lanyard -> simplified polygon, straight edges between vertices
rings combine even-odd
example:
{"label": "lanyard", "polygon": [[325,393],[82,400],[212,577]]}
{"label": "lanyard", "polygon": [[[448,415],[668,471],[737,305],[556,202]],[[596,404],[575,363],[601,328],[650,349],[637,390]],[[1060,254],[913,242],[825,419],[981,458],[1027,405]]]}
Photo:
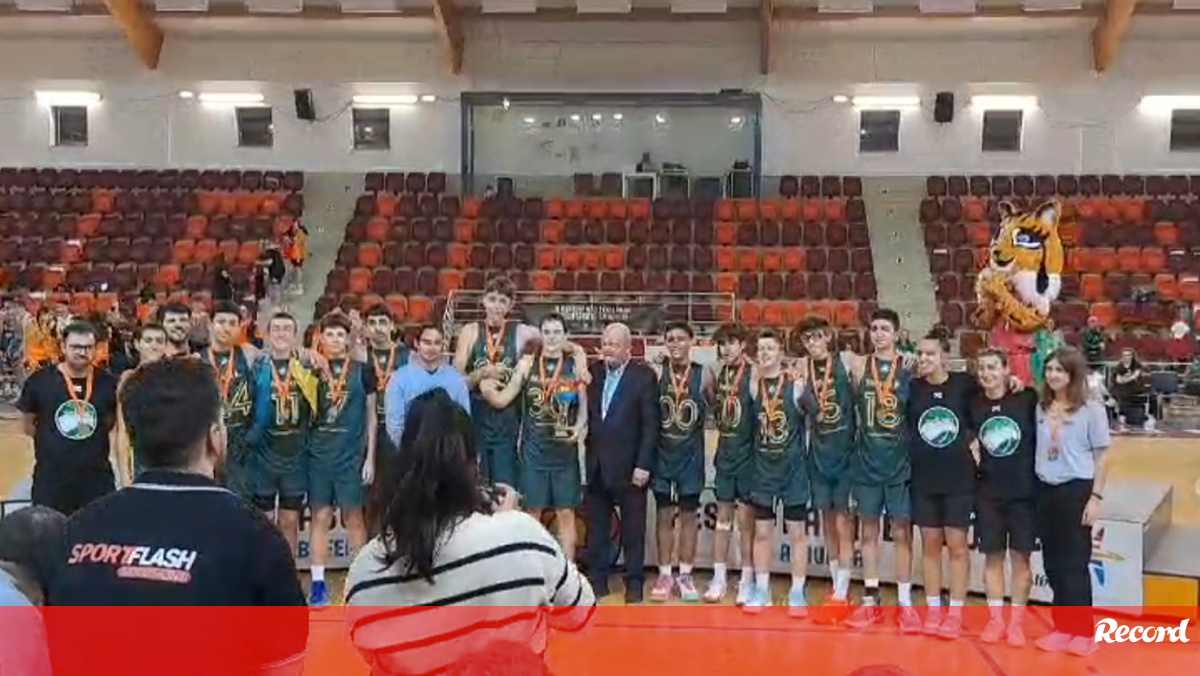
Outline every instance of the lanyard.
{"label": "lanyard", "polygon": [[272,363],[272,382],[277,394],[277,402],[283,418],[290,418],[290,412],[289,408],[292,383],[292,377],[291,360],[289,359],[286,365],[287,374],[285,379],[281,380],[278,371],[278,366]]}
{"label": "lanyard", "polygon": [[325,368],[325,372],[326,380],[329,385],[330,389],[329,395],[331,400],[335,405],[339,405],[345,396],[349,373],[351,369],[351,364],[349,359],[345,359],[340,374],[335,378],[332,372],[334,366],[331,360]]}
{"label": "lanyard", "polygon": [[489,364],[497,364],[504,349],[504,341],[506,326],[504,322],[495,333],[490,327],[484,326],[485,332],[486,347]]}
{"label": "lanyard", "polygon": [[771,388],[766,377],[762,378],[760,385],[760,397],[767,415],[768,420],[773,420],[776,412],[779,411],[782,404],[782,397],[783,393],[786,388],[786,376],[781,375],[775,378],[775,388],[773,393],[771,393]]}
{"label": "lanyard", "polygon": [[726,366],[723,373],[725,376],[721,385],[721,391],[723,402],[722,410],[723,418],[728,422],[732,422],[740,392],[739,392],[746,364],[746,359],[740,359],[732,378],[727,377],[732,368]]}
{"label": "lanyard", "polygon": [[871,379],[875,390],[879,395],[880,400],[890,397],[894,388],[894,384],[898,369],[897,365],[893,362],[890,367],[886,380],[881,381],[878,367],[879,361],[878,357],[871,357]]}
{"label": "lanyard", "polygon": [[65,366],[60,364],[58,368],[61,375],[64,381],[68,395],[74,404],[75,411],[81,415],[89,405],[93,394],[94,376],[94,368],[89,366],[86,377],[84,394],[82,399],[77,396],[75,392],[75,386],[72,379],[66,370]]}
{"label": "lanyard", "polygon": [[693,364],[689,361],[681,376],[676,376],[676,372],[672,365],[668,364],[668,372],[670,376],[675,403],[678,404],[682,402],[688,393]]}
{"label": "lanyard", "polygon": [[547,381],[544,354],[539,357],[539,379],[544,393],[549,397],[554,397],[557,393],[560,379],[565,359],[560,357],[555,367],[552,378],[547,387]]}
{"label": "lanyard", "polygon": [[379,355],[379,351],[373,350],[373,362],[379,389],[385,392],[389,381],[394,371],[395,360],[397,348],[394,344],[389,350],[387,359],[383,368],[381,370]]}
{"label": "lanyard", "polygon": [[236,359],[233,350],[230,351],[228,360],[223,368],[219,365],[218,352],[211,348],[208,351],[209,362],[217,373],[221,396],[222,403],[227,403],[229,392],[235,373],[235,363]]}

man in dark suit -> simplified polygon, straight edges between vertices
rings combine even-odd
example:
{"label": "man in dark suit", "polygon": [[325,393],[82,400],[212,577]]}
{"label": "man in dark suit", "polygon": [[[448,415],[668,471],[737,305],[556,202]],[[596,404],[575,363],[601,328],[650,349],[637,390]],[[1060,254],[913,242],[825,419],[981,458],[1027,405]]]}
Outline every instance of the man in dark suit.
{"label": "man in dark suit", "polygon": [[631,331],[623,324],[611,324],[603,332],[601,347],[603,360],[593,365],[588,393],[589,421],[585,452],[587,477],[586,552],[590,581],[598,598],[608,594],[608,580],[613,558],[610,538],[614,507],[620,510],[620,537],[624,550],[626,603],[639,603],[643,598],[647,496],[651,469],[655,464],[660,421],[656,375],[648,365],[631,361]]}

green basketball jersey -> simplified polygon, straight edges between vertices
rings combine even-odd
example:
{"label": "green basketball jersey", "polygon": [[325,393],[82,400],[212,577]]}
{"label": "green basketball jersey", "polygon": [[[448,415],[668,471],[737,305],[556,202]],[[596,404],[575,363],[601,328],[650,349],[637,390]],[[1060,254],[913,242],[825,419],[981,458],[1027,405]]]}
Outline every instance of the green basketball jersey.
{"label": "green basketball jersey", "polygon": [[722,465],[736,465],[750,457],[754,444],[755,423],[753,411],[753,399],[751,395],[751,366],[747,361],[737,365],[723,364],[717,372],[715,387],[714,416],[718,433],[717,460],[719,470]]}
{"label": "green basketball jersey", "polygon": [[888,483],[906,481],[910,475],[910,466],[904,439],[906,406],[909,395],[911,375],[897,359],[887,360],[871,356],[867,360],[857,394],[860,434],[857,472],[859,480],[868,483]]}
{"label": "green basketball jersey", "polygon": [[216,372],[224,394],[223,409],[224,422],[228,428],[242,428],[252,423],[253,398],[251,369],[241,348],[235,348],[228,351],[220,352],[212,350],[202,354]]}
{"label": "green basketball jersey", "polygon": [[672,478],[685,471],[690,459],[699,454],[702,459],[704,450],[704,429],[707,413],[707,406],[703,391],[703,367],[693,362],[677,368],[667,361],[662,368],[662,375],[659,379],[659,400],[661,419],[658,466],[660,475],[664,478]]}
{"label": "green basketball jersey", "polygon": [[823,360],[813,360],[810,378],[813,407],[812,426],[810,438],[810,458],[817,469],[827,477],[836,477],[845,472],[854,449],[856,424],[854,407],[855,399],[850,376],[841,360],[836,355]]}
{"label": "green basketball jersey", "polygon": [[376,419],[379,427],[385,427],[385,395],[388,383],[393,374],[408,363],[410,356],[410,349],[403,345],[397,344],[386,350],[379,350],[372,348],[370,352],[370,364],[375,370],[377,388],[376,407]]}
{"label": "green basketball jersey", "polygon": [[754,407],[756,425],[754,450],[756,483],[756,494],[782,496],[791,488],[795,474],[807,471],[804,465],[805,414],[797,405],[792,379],[782,374],[773,378],[759,378]]}
{"label": "green basketball jersey", "polygon": [[[506,385],[519,359],[517,340],[518,322],[508,322],[498,331],[492,331],[484,323],[479,324],[479,335],[470,353],[468,374],[490,364],[497,363],[503,365],[506,371],[501,383]],[[519,433],[521,407],[513,404],[498,410],[485,402],[476,390],[472,395],[472,416],[482,444],[489,446],[515,444]]]}
{"label": "green basketball jersey", "polygon": [[578,445],[555,437],[556,431],[563,425],[573,425],[578,415],[578,381],[573,358],[565,355],[557,357],[541,357],[534,361],[534,366],[523,387],[522,398],[521,451],[523,463],[534,469],[546,470],[567,468],[578,463]]}
{"label": "green basketball jersey", "polygon": [[[299,384],[289,377],[290,360],[283,360],[273,360],[269,367],[275,370],[271,390],[271,403],[272,409],[267,430],[268,437],[267,442],[268,457],[294,457],[302,455],[305,451],[309,433],[314,417],[314,413]],[[290,385],[285,394],[280,385],[290,381]]]}

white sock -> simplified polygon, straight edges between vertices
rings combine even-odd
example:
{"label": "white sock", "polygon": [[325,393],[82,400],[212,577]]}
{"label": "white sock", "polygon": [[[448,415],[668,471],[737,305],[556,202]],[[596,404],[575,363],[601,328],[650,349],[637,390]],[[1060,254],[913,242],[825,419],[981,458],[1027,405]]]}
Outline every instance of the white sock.
{"label": "white sock", "polygon": [[673,567],[670,565],[659,565],[659,575],[663,577],[673,577]]}
{"label": "white sock", "polygon": [[940,608],[941,604],[941,596],[926,596],[926,603],[929,608]]}
{"label": "white sock", "polygon": [[752,580],[754,576],[754,572],[752,567],[746,566],[742,566],[740,574],[740,581],[748,581]]}
{"label": "white sock", "polygon": [[878,605],[879,595],[879,579],[868,579],[864,581],[864,588],[863,605],[870,606]]}
{"label": "white sock", "polygon": [[806,576],[793,574],[791,580],[792,578],[792,591],[803,591],[806,585]]}
{"label": "white sock", "polygon": [[829,562],[829,568],[831,579],[836,580],[837,574],[840,568],[839,562],[835,559],[831,559]]}
{"label": "white sock", "polygon": [[950,614],[957,616],[961,616],[963,611],[964,600],[960,599],[953,599],[953,597],[950,601]]}
{"label": "white sock", "polygon": [[838,600],[847,600],[851,579],[851,571],[848,569],[839,569],[835,578],[834,597]]}
{"label": "white sock", "polygon": [[912,582],[900,582],[898,585],[898,597],[899,605],[909,607],[913,606],[912,599]]}
{"label": "white sock", "polygon": [[314,565],[310,567],[311,580],[315,582],[323,582],[324,580],[325,566],[318,565]]}
{"label": "white sock", "polygon": [[727,566],[723,563],[713,563],[713,584],[725,584],[727,577]]}
{"label": "white sock", "polygon": [[1025,605],[1013,603],[1011,607],[1010,616],[1010,623],[1018,625],[1021,623],[1025,609]]}
{"label": "white sock", "polygon": [[680,564],[680,575],[692,575],[693,566],[690,564]]}
{"label": "white sock", "polygon": [[755,575],[756,586],[759,588],[764,590],[769,589],[770,581],[770,571],[765,572],[757,572]]}
{"label": "white sock", "polygon": [[1003,599],[989,599],[988,602],[990,617],[994,620],[1002,620],[1004,603]]}

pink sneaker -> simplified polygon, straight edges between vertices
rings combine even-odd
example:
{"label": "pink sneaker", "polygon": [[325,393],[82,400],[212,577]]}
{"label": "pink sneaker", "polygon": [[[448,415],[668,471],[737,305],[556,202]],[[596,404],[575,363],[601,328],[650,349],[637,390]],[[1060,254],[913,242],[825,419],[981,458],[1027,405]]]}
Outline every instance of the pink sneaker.
{"label": "pink sneaker", "polygon": [[923,633],[930,636],[934,636],[938,635],[942,620],[942,611],[940,606],[930,606],[927,610],[926,619],[922,629]]}
{"label": "pink sneaker", "polygon": [[1024,633],[1022,624],[1020,620],[1013,620],[1008,627],[1007,631],[1006,640],[1007,644],[1011,647],[1017,648],[1021,648],[1025,646],[1027,641]]}
{"label": "pink sneaker", "polygon": [[675,580],[673,576],[663,575],[659,574],[650,596],[651,601],[662,603],[668,601],[675,587]]}
{"label": "pink sneaker", "polygon": [[1077,636],[1072,638],[1067,648],[1067,652],[1074,656],[1085,657],[1090,656],[1096,652],[1098,648],[1098,644],[1092,638],[1084,636]]}
{"label": "pink sneaker", "polygon": [[880,607],[873,605],[864,605],[856,608],[854,610],[845,621],[846,626],[853,629],[865,629],[872,626],[880,624],[884,621],[884,616],[883,611]]}
{"label": "pink sneaker", "polygon": [[1046,652],[1061,653],[1067,650],[1071,642],[1073,637],[1067,634],[1060,632],[1053,632],[1037,640],[1035,644],[1039,650]]}
{"label": "pink sneaker", "polygon": [[961,615],[954,612],[949,612],[939,627],[938,636],[945,640],[956,640],[961,637],[963,630],[963,620]]}
{"label": "pink sneaker", "polygon": [[1005,624],[1002,618],[997,616],[993,616],[985,627],[980,636],[980,640],[986,644],[996,644],[1005,636],[1006,628]]}
{"label": "pink sneaker", "polygon": [[922,630],[922,624],[920,616],[912,606],[901,606],[898,611],[897,622],[899,632],[904,635],[910,635],[919,634]]}

